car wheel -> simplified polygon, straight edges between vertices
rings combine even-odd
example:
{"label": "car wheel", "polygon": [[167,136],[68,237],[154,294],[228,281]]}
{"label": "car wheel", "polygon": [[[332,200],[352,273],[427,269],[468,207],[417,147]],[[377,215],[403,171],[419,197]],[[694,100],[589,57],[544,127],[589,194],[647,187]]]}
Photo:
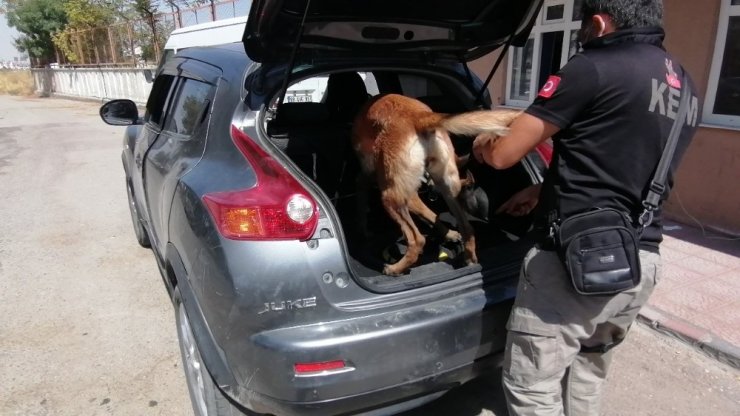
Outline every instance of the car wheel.
{"label": "car wheel", "polygon": [[133,195],[133,192],[130,181],[127,180],[126,186],[130,212],[134,230],[136,238],[138,242],[142,247],[149,248],[151,245],[150,240],[148,234],[146,230],[142,224],[141,218],[138,213]]}
{"label": "car wheel", "polygon": [[205,367],[195,339],[194,334],[180,295],[179,288],[175,288],[175,301],[177,329],[183,365],[189,392],[195,415],[200,416],[235,416],[256,415],[253,413],[240,411],[215,384],[211,376]]}

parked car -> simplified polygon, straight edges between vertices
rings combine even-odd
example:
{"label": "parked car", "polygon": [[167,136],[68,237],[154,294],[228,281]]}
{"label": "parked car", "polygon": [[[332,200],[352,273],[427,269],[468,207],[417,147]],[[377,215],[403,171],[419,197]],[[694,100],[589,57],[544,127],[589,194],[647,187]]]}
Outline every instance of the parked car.
{"label": "parked car", "polygon": [[[541,0],[468,1],[342,2],[313,0],[304,20],[305,2],[253,1],[243,42],[180,50],[158,69],[143,118],[132,101],[118,99],[101,106],[101,116],[108,124],[141,126],[138,135],[125,135],[122,156],[135,235],[140,244],[151,247],[174,306],[186,378],[195,411],[198,415],[270,414],[283,415],[392,414],[418,406],[499,365],[505,342],[505,324],[513,301],[520,263],[531,243],[524,238],[532,219],[494,215],[495,209],[516,191],[542,180],[543,152],[534,152],[513,168],[498,170],[471,162],[468,167],[491,202],[488,220],[473,217],[480,264],[465,266],[457,246],[438,237],[433,225],[419,223],[427,237],[427,248],[420,262],[405,276],[383,276],[383,265],[403,253],[401,233],[387,217],[378,201],[358,208],[355,185],[358,168],[349,140],[352,117],[369,96],[380,93],[398,93],[418,98],[437,111],[451,113],[491,106],[483,84],[464,64],[505,44],[524,42],[541,5]],[[452,216],[429,187],[422,187],[422,198],[453,228]],[[300,82],[325,91],[293,100],[283,99],[284,91]],[[469,152],[471,137],[453,137],[458,154]],[[371,237],[356,229],[358,215],[367,215]]]}

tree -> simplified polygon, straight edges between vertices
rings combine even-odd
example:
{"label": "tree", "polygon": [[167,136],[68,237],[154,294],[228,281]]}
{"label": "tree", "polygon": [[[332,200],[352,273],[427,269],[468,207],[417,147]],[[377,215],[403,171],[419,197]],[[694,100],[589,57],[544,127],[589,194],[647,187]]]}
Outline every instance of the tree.
{"label": "tree", "polygon": [[151,31],[151,35],[145,39],[142,49],[142,57],[147,61],[151,60],[156,61],[160,54],[160,50],[165,41],[163,33],[157,20],[157,15],[159,12],[159,0],[134,0],[134,9],[148,25]]}
{"label": "tree", "polygon": [[106,2],[99,0],[63,0],[62,7],[67,17],[67,24],[64,29],[52,35],[54,42],[70,61],[78,63],[92,63],[109,62],[115,53],[108,44],[107,26],[115,22],[114,10]]}
{"label": "tree", "polygon": [[28,53],[34,65],[44,65],[55,60],[55,50],[52,38],[53,34],[63,29],[67,22],[67,17],[62,3],[56,0],[2,0],[0,4],[1,12],[5,14],[9,26],[14,28],[21,34],[15,41],[15,46],[19,51]]}

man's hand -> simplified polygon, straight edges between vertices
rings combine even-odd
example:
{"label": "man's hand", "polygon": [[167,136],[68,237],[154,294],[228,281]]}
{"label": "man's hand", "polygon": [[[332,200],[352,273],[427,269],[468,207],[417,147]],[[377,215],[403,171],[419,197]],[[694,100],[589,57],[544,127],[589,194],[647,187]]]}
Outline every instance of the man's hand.
{"label": "man's hand", "polygon": [[523,216],[529,214],[537,205],[541,188],[541,184],[536,184],[523,189],[515,194],[510,198],[496,210],[496,214],[504,213],[514,216]]}
{"label": "man's hand", "polygon": [[501,137],[484,133],[477,136],[474,140],[472,148],[472,153],[475,158],[478,162],[485,163],[492,166],[490,159],[485,157],[491,154],[490,150],[493,146],[493,142]]}

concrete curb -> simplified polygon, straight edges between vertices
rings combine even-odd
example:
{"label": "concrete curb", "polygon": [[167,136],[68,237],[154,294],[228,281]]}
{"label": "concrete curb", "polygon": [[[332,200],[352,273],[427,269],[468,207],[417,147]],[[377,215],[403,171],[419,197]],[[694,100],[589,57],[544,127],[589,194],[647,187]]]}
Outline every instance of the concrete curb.
{"label": "concrete curb", "polygon": [[638,315],[638,321],[661,333],[669,335],[689,344],[711,357],[721,362],[737,369],[740,369],[740,348],[723,340],[706,329],[694,325],[682,319],[653,307],[645,305]]}

